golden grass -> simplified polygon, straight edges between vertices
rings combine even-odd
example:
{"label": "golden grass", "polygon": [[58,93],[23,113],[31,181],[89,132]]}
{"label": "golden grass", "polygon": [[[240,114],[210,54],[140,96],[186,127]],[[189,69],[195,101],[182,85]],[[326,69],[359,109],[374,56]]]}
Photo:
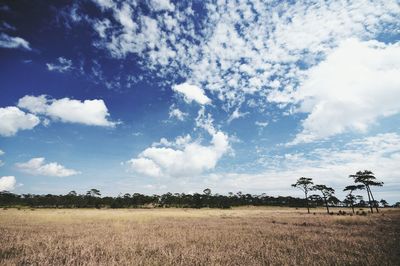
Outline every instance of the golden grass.
{"label": "golden grass", "polygon": [[323,213],[323,209],[317,210],[315,215],[307,215],[304,211],[285,208],[252,207],[227,210],[203,209],[132,209],[112,210],[52,209],[20,210],[14,209],[0,210],[0,265],[7,265],[242,265],[400,265],[400,211],[396,210],[385,211],[384,215],[378,214],[363,216],[331,216]]}

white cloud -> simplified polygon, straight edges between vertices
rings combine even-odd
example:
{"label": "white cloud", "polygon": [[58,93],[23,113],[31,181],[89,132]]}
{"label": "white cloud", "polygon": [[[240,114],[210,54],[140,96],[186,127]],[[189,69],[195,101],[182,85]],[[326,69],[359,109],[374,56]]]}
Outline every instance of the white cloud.
{"label": "white cloud", "polygon": [[3,48],[15,49],[19,48],[25,50],[31,50],[30,43],[25,40],[19,37],[12,37],[8,35],[5,33],[0,33],[0,47]]}
{"label": "white cloud", "polygon": [[22,111],[16,107],[11,106],[9,107],[0,108],[0,135],[5,136],[14,136],[18,131],[32,129],[40,123],[40,119],[36,116],[32,114],[26,113]]}
{"label": "white cloud", "polygon": [[130,160],[126,162],[130,168],[139,174],[142,174],[146,176],[155,177],[159,177],[162,175],[162,171],[160,167],[152,160],[147,158],[136,158]]}
{"label": "white cloud", "polygon": [[208,118],[204,118],[204,112],[201,111],[197,120],[208,132],[211,136],[211,140],[209,145],[203,145],[198,141],[192,141],[190,135],[178,137],[173,143],[163,138],[159,143],[155,143],[150,147],[141,152],[137,157],[126,162],[132,170],[144,175],[155,177],[195,177],[207,171],[214,169],[217,163],[221,158],[225,154],[230,150],[229,139],[227,135],[221,131],[217,131],[212,125],[212,121]]}
{"label": "white cloud", "polygon": [[10,191],[14,189],[16,184],[16,178],[13,176],[4,176],[0,178],[0,191]]}
{"label": "white cloud", "polygon": [[296,137],[292,143],[309,142],[325,138],[351,130],[365,132],[370,125],[375,123],[378,118],[398,114],[400,110],[400,58],[400,43],[386,45],[375,41],[361,42],[355,39],[349,39],[340,44],[325,60],[310,70],[307,79],[294,94],[294,100],[301,102],[299,111],[309,113],[306,119],[302,121],[303,130]]}
{"label": "white cloud", "polygon": [[173,3],[172,3],[168,0],[150,0],[150,4],[151,8],[155,11],[165,11],[163,10],[170,11],[174,11],[175,8]]}
{"label": "white cloud", "polygon": [[63,73],[71,70],[72,68],[72,60],[67,59],[62,57],[59,57],[55,63],[46,63],[46,65],[49,71],[55,71],[61,73]]}
{"label": "white cloud", "polygon": [[[286,1],[235,1],[235,2],[213,1],[203,1],[207,16],[195,16],[189,1],[176,4],[173,17],[166,12],[156,12],[152,7],[152,1],[146,9],[133,3],[119,5],[112,1],[97,1],[103,13],[101,19],[95,18],[88,20],[99,37],[94,43],[99,48],[105,48],[115,57],[120,58],[132,53],[137,55],[141,65],[147,70],[164,79],[167,84],[176,84],[184,78],[188,84],[196,84],[209,94],[202,101],[215,97],[223,103],[225,108],[234,109],[246,102],[246,97],[259,96],[283,109],[294,102],[289,96],[304,78],[304,70],[315,65],[324,58],[344,40],[354,36],[364,40],[371,40],[383,33],[388,36],[397,36],[399,23],[400,8],[396,0],[360,1],[294,1],[290,3]],[[155,6],[164,10],[171,9],[172,5],[165,0]],[[265,106],[265,101],[257,101],[258,106]],[[111,13],[114,18],[103,18]]]}
{"label": "white cloud", "polygon": [[2,150],[0,150],[0,156],[4,155],[6,153]]}
{"label": "white cloud", "polygon": [[94,2],[100,6],[100,7],[104,9],[109,8],[111,8],[115,6],[114,2],[111,0],[96,0],[92,1]]}
{"label": "white cloud", "polygon": [[263,128],[264,127],[268,126],[269,124],[269,122],[267,121],[262,122],[264,121],[256,121],[255,124],[256,125]]}
{"label": "white cloud", "polygon": [[48,106],[46,114],[50,116],[54,119],[59,119],[64,122],[79,123],[89,125],[103,126],[112,127],[116,125],[116,123],[112,122],[107,119],[109,115],[108,110],[103,100],[84,100],[83,102],[67,98],[62,98],[64,99],[55,100]]}
{"label": "white cloud", "polygon": [[33,175],[45,176],[64,177],[80,174],[80,172],[75,170],[66,168],[62,165],[56,162],[45,163],[45,158],[39,157],[37,158],[33,158],[28,161],[29,162],[21,163],[17,163],[15,164],[18,169],[23,172]]}
{"label": "white cloud", "polygon": [[31,96],[27,95],[20,99],[18,103],[18,106],[37,114],[42,114],[50,117],[54,120],[59,120],[63,122],[78,123],[89,125],[112,127],[116,125],[116,122],[108,121],[109,114],[108,110],[103,100],[87,100],[81,101],[67,98],[57,99],[48,99],[46,95],[36,96]]}
{"label": "white cloud", "polygon": [[188,114],[181,111],[180,109],[174,107],[176,106],[172,105],[169,111],[169,118],[175,118],[181,121],[184,121],[185,119],[188,115]]}
{"label": "white cloud", "polygon": [[171,176],[175,177],[190,176],[196,176],[206,171],[214,169],[220,158],[228,151],[229,147],[228,137],[222,132],[218,131],[213,137],[212,135],[211,145],[204,146],[197,142],[192,142],[184,145],[183,149],[177,149],[166,147],[150,147],[141,152],[138,157],[127,162],[136,173],[152,176],[163,177],[167,177]]}
{"label": "white cloud", "polygon": [[243,117],[244,117],[249,114],[248,112],[242,113],[239,111],[239,108],[236,108],[230,116],[227,121],[229,123],[236,119]]}
{"label": "white cloud", "polygon": [[184,98],[187,103],[192,103],[190,102],[195,101],[201,105],[210,104],[211,100],[205,95],[204,90],[203,90],[197,86],[186,83],[182,83],[182,84],[172,86],[172,90],[179,93],[183,95]]}
{"label": "white cloud", "polygon": [[36,114],[45,113],[47,108],[47,104],[48,100],[46,95],[34,96],[27,95],[22,98],[19,99],[17,106],[24,109]]}

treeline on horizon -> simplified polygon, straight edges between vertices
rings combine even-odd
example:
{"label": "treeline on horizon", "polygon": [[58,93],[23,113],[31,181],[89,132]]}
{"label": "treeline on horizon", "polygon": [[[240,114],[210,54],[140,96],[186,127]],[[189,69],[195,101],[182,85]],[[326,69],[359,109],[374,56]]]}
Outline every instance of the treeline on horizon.
{"label": "treeline on horizon", "polygon": [[[239,192],[226,195],[212,194],[210,189],[206,189],[201,193],[188,194],[182,193],[167,193],[160,195],[146,195],[138,193],[129,194],[129,193],[115,197],[108,196],[102,197],[100,191],[96,189],[91,189],[85,194],[77,194],[74,190],[65,195],[58,195],[48,194],[44,195],[26,194],[20,195],[12,193],[6,191],[0,192],[0,206],[4,207],[58,208],[158,208],[166,208],[170,207],[181,208],[227,208],[241,206],[270,206],[293,207],[305,207],[307,204],[306,199],[288,196],[269,196],[265,194],[258,195],[246,194]],[[324,199],[313,196],[308,199],[308,203],[311,208],[315,207],[324,206]],[[351,206],[346,200],[341,201],[336,198],[330,198],[328,204],[331,206]],[[368,207],[368,203],[361,198],[353,205],[360,208]],[[383,207],[389,207],[386,201],[375,202]],[[396,203],[393,207],[400,207],[400,203]]]}
{"label": "treeline on horizon", "polygon": [[38,208],[42,207],[47,208],[146,208],[158,208],[172,207],[181,208],[202,208],[206,207],[213,208],[226,208],[249,205],[258,206],[281,206],[300,207],[305,206],[305,200],[300,198],[288,196],[282,196],[274,197],[263,194],[259,195],[244,194],[240,192],[235,193],[229,193],[228,195],[212,194],[210,189],[206,189],[201,193],[186,194],[184,193],[167,193],[160,195],[148,195],[137,193],[120,195],[116,197],[107,196],[102,197],[100,191],[96,189],[91,189],[85,194],[77,194],[74,190],[65,195],[54,195],[50,194],[44,195],[25,194],[21,195],[14,194],[6,191],[0,193],[0,206],[4,207],[23,206]]}
{"label": "treeline on horizon", "polygon": [[[188,194],[182,193],[167,193],[160,195],[146,195],[138,193],[120,195],[116,197],[107,196],[103,197],[98,189],[92,189],[83,194],[77,194],[74,190],[65,195],[58,195],[48,194],[44,195],[26,194],[19,195],[6,191],[0,192],[0,206],[4,208],[11,207],[54,208],[164,208],[172,207],[179,208],[228,208],[240,206],[270,206],[293,207],[303,207],[312,208],[323,206],[327,208],[329,214],[329,207],[351,207],[353,212],[355,207],[361,208],[370,207],[372,214],[375,207],[378,213],[378,207],[391,207],[384,198],[379,201],[374,199],[371,190],[370,186],[382,186],[384,182],[378,182],[371,171],[365,170],[350,176],[356,184],[347,186],[343,190],[349,193],[343,201],[334,196],[335,189],[320,184],[315,186],[311,178],[301,177],[292,186],[300,189],[306,194],[304,198],[288,196],[269,196],[264,193],[260,195],[244,194],[240,192],[235,193],[229,192],[228,195],[212,194],[211,189],[207,188],[201,193]],[[368,193],[368,201],[364,200],[362,195],[354,195],[353,192],[357,190],[366,190]],[[400,207],[400,202],[396,202],[392,207]],[[312,191],[319,192],[319,194],[308,195]]]}

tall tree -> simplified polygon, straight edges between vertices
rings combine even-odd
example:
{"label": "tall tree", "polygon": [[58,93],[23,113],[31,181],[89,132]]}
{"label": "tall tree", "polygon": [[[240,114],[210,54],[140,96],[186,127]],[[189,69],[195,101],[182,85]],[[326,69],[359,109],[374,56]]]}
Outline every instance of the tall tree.
{"label": "tall tree", "polygon": [[322,197],[324,201],[327,211],[328,215],[330,213],[329,208],[328,199],[333,196],[333,195],[335,191],[334,189],[325,185],[316,185],[312,187],[312,190],[320,191],[322,195]]}
{"label": "tall tree", "polygon": [[355,213],[354,208],[354,204],[356,200],[356,196],[353,195],[353,192],[357,190],[361,190],[365,188],[365,186],[361,184],[362,185],[350,185],[345,187],[343,191],[349,191],[348,195],[346,196],[346,200],[350,203],[352,210],[353,213]]}
{"label": "tall tree", "polygon": [[295,184],[292,184],[292,187],[298,188],[304,192],[306,202],[308,213],[310,213],[308,198],[308,192],[311,190],[314,183],[313,184],[312,178],[300,177],[296,182]]}
{"label": "tall tree", "polygon": [[389,205],[387,201],[383,199],[381,199],[380,202],[384,208],[388,207]]}
{"label": "tall tree", "polygon": [[383,186],[383,182],[380,182],[376,181],[376,177],[375,177],[373,172],[369,170],[365,170],[363,171],[358,171],[356,174],[348,176],[352,178],[353,178],[355,183],[360,183],[364,185],[367,191],[371,213],[373,213],[373,207],[375,206],[377,212],[379,213],[379,210],[374,198],[370,187],[373,186]]}

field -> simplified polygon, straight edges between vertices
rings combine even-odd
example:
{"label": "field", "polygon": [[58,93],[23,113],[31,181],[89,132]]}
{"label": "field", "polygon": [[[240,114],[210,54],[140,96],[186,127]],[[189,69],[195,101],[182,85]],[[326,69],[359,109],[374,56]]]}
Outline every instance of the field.
{"label": "field", "polygon": [[363,216],[342,216],[325,214],[323,209],[312,211],[316,213],[307,215],[305,211],[287,208],[258,208],[249,207],[226,210],[206,209],[121,209],[117,210],[105,209],[100,210],[92,209],[6,209],[0,210],[0,265],[7,265],[345,265],[400,265],[400,210],[390,209],[378,214]]}

